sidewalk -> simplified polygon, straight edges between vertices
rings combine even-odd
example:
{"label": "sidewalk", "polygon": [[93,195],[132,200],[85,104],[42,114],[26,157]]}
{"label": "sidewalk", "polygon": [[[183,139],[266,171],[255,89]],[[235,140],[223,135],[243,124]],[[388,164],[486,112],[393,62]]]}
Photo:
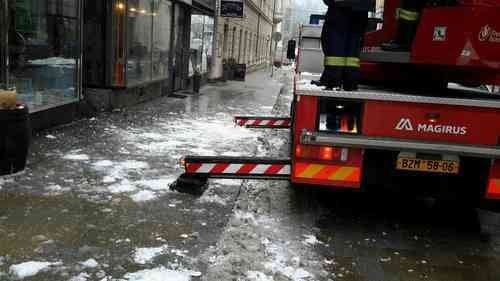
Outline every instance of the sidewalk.
{"label": "sidewalk", "polygon": [[[200,96],[189,95],[185,98],[178,97],[166,97],[119,111],[105,114],[40,133],[34,138],[27,170],[17,175],[0,177],[0,280],[12,278],[23,274],[16,265],[23,269],[33,264],[21,264],[28,261],[47,262],[33,280],[65,280],[81,275],[86,278],[76,280],[109,280],[122,277],[126,273],[152,267],[152,261],[161,260],[160,264],[175,264],[164,271],[176,270],[175,274],[196,276],[199,269],[194,261],[197,253],[215,242],[226,221],[239,186],[239,181],[215,181],[214,186],[223,185],[227,188],[208,191],[202,198],[197,199],[187,195],[171,192],[167,187],[182,171],[177,163],[183,155],[253,155],[266,153],[259,144],[259,132],[234,127],[232,115],[269,115],[280,91],[280,84],[270,78],[266,71],[249,74],[247,81],[212,84],[202,88]],[[88,267],[80,263],[92,258],[98,265]],[[162,256],[167,251],[174,254]]]}

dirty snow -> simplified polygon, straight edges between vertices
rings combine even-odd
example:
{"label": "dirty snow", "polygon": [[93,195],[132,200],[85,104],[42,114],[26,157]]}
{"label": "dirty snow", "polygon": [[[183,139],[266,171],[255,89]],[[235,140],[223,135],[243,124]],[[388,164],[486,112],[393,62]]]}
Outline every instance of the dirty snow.
{"label": "dirty snow", "polygon": [[91,258],[92,259],[89,259],[85,261],[80,263],[83,267],[88,268],[95,268],[99,266],[99,264],[96,260]]}
{"label": "dirty snow", "polygon": [[0,190],[1,190],[4,184],[13,182],[13,179],[11,178],[1,178],[0,176]]}
{"label": "dirty snow", "polygon": [[219,196],[215,194],[204,194],[198,201],[201,203],[213,203],[218,204],[224,206],[226,206],[227,202],[222,198]]}
{"label": "dirty snow", "polygon": [[164,245],[159,247],[153,248],[137,248],[135,249],[134,258],[134,262],[138,264],[146,264],[150,262],[156,257],[160,255],[166,251],[168,247],[167,245]]}
{"label": "dirty snow", "polygon": [[101,160],[96,162],[92,165],[95,167],[108,167],[113,166],[113,162],[109,160]]}
{"label": "dirty snow", "polygon": [[153,200],[157,198],[157,196],[154,192],[147,190],[142,190],[130,196],[132,200],[139,203],[139,202],[143,202]]}
{"label": "dirty snow", "polygon": [[88,155],[84,154],[68,154],[64,156],[63,155],[63,159],[77,161],[86,161],[90,159],[90,157]]}
{"label": "dirty snow", "polygon": [[302,242],[303,244],[311,246],[318,244],[322,244],[324,243],[317,239],[318,238],[314,235],[304,235],[302,236],[306,239],[303,241]]}
{"label": "dirty snow", "polygon": [[256,271],[248,271],[246,275],[249,280],[250,281],[274,281],[273,277],[265,275],[264,273]]}
{"label": "dirty snow", "polygon": [[112,193],[123,193],[135,191],[137,190],[136,186],[135,186],[126,179],[125,179],[118,183],[114,184],[108,187],[108,190]]}
{"label": "dirty snow", "polygon": [[132,131],[128,130],[117,131],[116,134],[123,136],[128,143],[149,154],[156,155],[160,153],[164,154],[171,159],[177,159],[179,156],[187,154],[202,155],[215,155],[231,153],[231,150],[225,149],[219,152],[213,149],[219,146],[221,139],[225,142],[229,148],[233,144],[235,151],[232,153],[240,155],[250,154],[251,151],[241,151],[242,143],[250,143],[255,142],[261,133],[244,128],[234,126],[232,116],[225,114],[220,114],[215,117],[183,120],[175,120],[164,123],[162,126],[168,134],[162,135],[158,133],[145,132],[141,130]]}
{"label": "dirty snow", "polygon": [[144,270],[133,273],[129,273],[125,275],[123,281],[189,281],[191,276],[190,272],[184,271],[178,271],[170,270],[162,266],[157,268]]}
{"label": "dirty snow", "polygon": [[39,272],[48,270],[52,266],[62,265],[61,264],[60,262],[50,263],[52,262],[46,262],[28,261],[30,262],[26,262],[10,266],[9,271],[14,276],[19,279],[24,279],[24,278],[33,276],[39,273]]}
{"label": "dirty snow", "polygon": [[149,164],[145,162],[141,161],[131,160],[126,160],[128,161],[124,161],[117,164],[125,169],[132,170],[142,169],[146,169],[149,168]]}
{"label": "dirty snow", "polygon": [[169,190],[169,186],[176,180],[178,176],[169,176],[169,177],[147,180],[142,180],[135,182],[135,184],[141,186],[154,190]]}
{"label": "dirty snow", "polygon": [[88,273],[83,272],[78,275],[73,277],[68,281],[87,281],[90,276]]}

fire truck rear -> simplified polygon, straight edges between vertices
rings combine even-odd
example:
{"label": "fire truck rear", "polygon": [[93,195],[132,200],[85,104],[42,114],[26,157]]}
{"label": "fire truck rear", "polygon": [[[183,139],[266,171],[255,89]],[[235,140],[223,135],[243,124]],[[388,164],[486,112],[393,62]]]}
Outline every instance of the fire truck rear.
{"label": "fire truck rear", "polygon": [[431,89],[424,87],[397,88],[363,87],[357,92],[331,91],[312,85],[310,81],[319,79],[323,57],[319,45],[320,25],[304,25],[301,31],[292,120],[293,140],[291,183],[320,185],[331,189],[372,190],[387,187],[407,195],[428,195],[446,198],[466,199],[475,202],[500,199],[500,96],[481,90],[463,87],[457,84],[450,84],[446,87]]}

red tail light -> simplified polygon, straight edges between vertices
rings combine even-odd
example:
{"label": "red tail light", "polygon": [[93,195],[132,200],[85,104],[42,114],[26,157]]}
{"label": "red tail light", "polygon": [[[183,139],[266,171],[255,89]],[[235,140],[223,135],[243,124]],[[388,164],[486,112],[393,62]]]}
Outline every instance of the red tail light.
{"label": "red tail light", "polygon": [[345,161],[345,150],[343,158],[343,150],[347,149],[337,148],[326,146],[301,145],[295,146],[295,156],[298,158],[329,161],[336,160],[340,160]]}

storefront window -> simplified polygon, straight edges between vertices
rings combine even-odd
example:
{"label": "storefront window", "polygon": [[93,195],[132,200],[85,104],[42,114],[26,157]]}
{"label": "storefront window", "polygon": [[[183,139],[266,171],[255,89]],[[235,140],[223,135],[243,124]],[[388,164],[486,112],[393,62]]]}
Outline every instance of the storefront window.
{"label": "storefront window", "polygon": [[212,17],[206,16],[205,15],[205,19],[203,39],[204,45],[203,44],[202,65],[202,73],[206,73],[210,72],[211,61],[212,59],[213,53],[212,49],[213,45],[213,36],[214,24],[214,20]]}
{"label": "storefront window", "polygon": [[172,5],[171,1],[161,0],[128,0],[126,5],[127,13],[127,50],[128,50],[126,75],[127,85],[132,85],[147,82],[152,80],[165,79],[169,77],[169,64],[171,35]]}
{"label": "storefront window", "polygon": [[168,70],[171,35],[171,26],[172,6],[171,2],[162,0],[154,0],[153,19],[153,46],[152,50],[153,58],[153,79],[168,78],[169,73]]}
{"label": "storefront window", "polygon": [[212,47],[213,35],[214,21],[212,17],[196,14],[191,15],[191,29],[190,52],[191,57],[190,66],[190,70],[189,75],[192,76],[195,71],[202,73],[207,73],[209,70],[210,61],[212,57]]}
{"label": "storefront window", "polygon": [[19,100],[27,104],[33,110],[37,110],[55,106],[74,101],[78,99],[77,86],[77,64],[80,54],[79,9],[79,1],[75,0],[8,0],[9,28],[8,35],[9,39],[8,54],[10,63],[9,80],[16,86]]}
{"label": "storefront window", "polygon": [[151,80],[152,69],[151,64],[152,53],[151,49],[152,43],[152,8],[151,1],[147,0],[129,0],[127,5],[128,13],[127,21],[128,33],[128,43],[127,74],[127,84],[135,84]]}

